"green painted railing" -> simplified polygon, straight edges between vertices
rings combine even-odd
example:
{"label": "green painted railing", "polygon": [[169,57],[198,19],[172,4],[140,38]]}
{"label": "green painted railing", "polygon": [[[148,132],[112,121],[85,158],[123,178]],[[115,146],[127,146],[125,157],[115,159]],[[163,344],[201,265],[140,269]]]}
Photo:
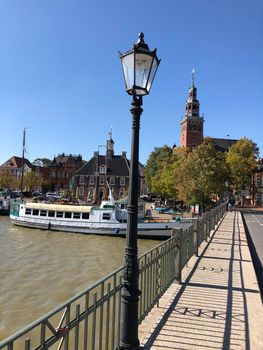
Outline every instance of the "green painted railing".
{"label": "green painted railing", "polygon": [[[80,350],[114,350],[119,342],[120,310],[120,293],[122,286],[122,276],[123,268],[120,268],[67,301],[39,319],[0,343],[0,349],[11,350],[44,350],[49,349]],[[182,270],[193,255],[198,255],[198,249],[201,243],[207,239],[225,213],[225,203],[196,219],[192,219],[192,225],[185,229],[172,229],[172,237],[147,253],[139,257],[139,287],[142,292],[139,303],[139,324],[146,316],[157,303],[161,297],[174,280],[181,281]]]}

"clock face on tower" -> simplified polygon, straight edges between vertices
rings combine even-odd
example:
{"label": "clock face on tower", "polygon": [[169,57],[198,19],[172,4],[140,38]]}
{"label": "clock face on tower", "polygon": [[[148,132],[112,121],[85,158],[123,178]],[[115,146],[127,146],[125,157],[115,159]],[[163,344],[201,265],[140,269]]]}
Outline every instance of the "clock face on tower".
{"label": "clock face on tower", "polygon": [[113,143],[109,142],[108,144],[108,148],[111,149],[113,149]]}

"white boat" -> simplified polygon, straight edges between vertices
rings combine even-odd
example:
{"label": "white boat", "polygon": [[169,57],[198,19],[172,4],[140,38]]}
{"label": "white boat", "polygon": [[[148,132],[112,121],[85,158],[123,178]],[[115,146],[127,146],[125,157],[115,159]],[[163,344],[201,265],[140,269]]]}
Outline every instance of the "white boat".
{"label": "white boat", "polygon": [[[128,214],[126,209],[120,209],[110,197],[108,201],[103,201],[99,207],[86,205],[73,205],[67,204],[45,203],[24,202],[14,201],[11,203],[10,216],[12,223],[16,225],[33,228],[89,234],[95,234],[121,236],[126,236]],[[185,225],[171,220],[168,220],[160,222],[144,221],[142,219],[138,221],[138,236],[147,238],[165,238],[170,237],[172,228],[177,227],[181,227]]]}

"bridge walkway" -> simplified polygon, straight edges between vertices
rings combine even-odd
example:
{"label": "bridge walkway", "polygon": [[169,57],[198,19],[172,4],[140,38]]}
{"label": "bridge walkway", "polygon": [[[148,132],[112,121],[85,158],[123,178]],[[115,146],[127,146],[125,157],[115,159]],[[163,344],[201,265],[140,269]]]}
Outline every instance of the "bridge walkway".
{"label": "bridge walkway", "polygon": [[245,231],[240,211],[227,212],[222,222],[212,234],[208,243],[204,242],[199,257],[192,257],[183,273],[183,279],[181,284],[174,282],[161,299],[159,303],[159,307],[155,307],[139,328],[139,336],[141,343],[146,349],[157,350],[183,349],[206,350],[263,350],[263,310],[261,297],[248,245]]}

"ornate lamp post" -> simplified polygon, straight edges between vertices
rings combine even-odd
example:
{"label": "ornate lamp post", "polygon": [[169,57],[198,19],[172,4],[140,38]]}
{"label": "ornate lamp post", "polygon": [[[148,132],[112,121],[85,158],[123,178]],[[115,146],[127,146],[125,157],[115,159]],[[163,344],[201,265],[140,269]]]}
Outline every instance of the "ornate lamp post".
{"label": "ornate lamp post", "polygon": [[140,117],[142,110],[142,96],[149,94],[160,61],[157,57],[156,50],[150,51],[148,46],[144,41],[144,34],[140,32],[139,39],[132,49],[125,53],[120,55],[127,93],[133,96],[131,105],[132,123],[132,132],[131,155],[129,182],[128,208],[128,218],[126,238],[125,257],[123,279],[123,287],[121,293],[121,309],[120,332],[120,344],[119,349],[124,350],[139,349],[138,328],[138,304],[140,292],[138,286],[139,268],[137,258],[137,227],[138,205],[138,176],[139,154],[139,139]]}

